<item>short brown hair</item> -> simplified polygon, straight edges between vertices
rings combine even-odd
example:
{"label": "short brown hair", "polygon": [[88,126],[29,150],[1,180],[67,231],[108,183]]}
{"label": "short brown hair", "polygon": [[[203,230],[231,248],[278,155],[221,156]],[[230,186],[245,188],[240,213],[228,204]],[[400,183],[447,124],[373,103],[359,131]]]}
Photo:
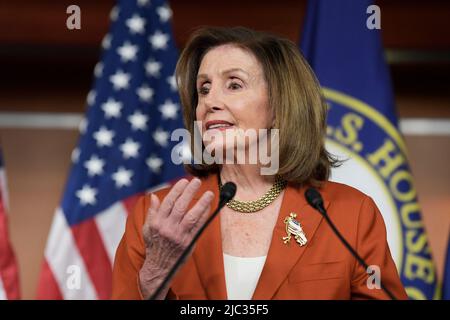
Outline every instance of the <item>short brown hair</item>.
{"label": "short brown hair", "polygon": [[[326,150],[324,144],[326,125],[327,105],[321,91],[320,86],[313,72],[295,44],[289,40],[268,33],[255,31],[242,27],[225,28],[221,27],[203,27],[192,34],[180,56],[176,69],[176,77],[184,115],[185,126],[194,137],[194,122],[196,118],[196,108],[198,101],[196,82],[197,74],[202,60],[206,53],[213,48],[227,44],[232,44],[253,54],[261,64],[268,87],[269,104],[275,117],[274,128],[279,129],[279,175],[289,182],[300,184],[307,183],[318,186],[329,177],[331,167],[339,164]],[[186,165],[187,170],[195,176],[204,176],[217,171],[219,166],[215,165],[200,164],[202,165]]]}

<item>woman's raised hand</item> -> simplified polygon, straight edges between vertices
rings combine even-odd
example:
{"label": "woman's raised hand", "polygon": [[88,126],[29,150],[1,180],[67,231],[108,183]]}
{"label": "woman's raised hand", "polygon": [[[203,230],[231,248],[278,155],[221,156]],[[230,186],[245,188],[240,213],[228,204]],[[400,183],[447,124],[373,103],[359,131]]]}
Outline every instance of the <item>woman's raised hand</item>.
{"label": "woman's raised hand", "polygon": [[[143,296],[147,298],[155,292],[183,252],[187,247],[197,232],[207,220],[214,195],[212,191],[206,191],[190,210],[188,210],[189,205],[201,185],[200,179],[194,178],[190,182],[186,179],[182,179],[177,182],[163,200],[162,204],[155,194],[151,194],[151,204],[143,228],[143,236],[146,247],[146,257],[143,265],[139,273],[140,288]],[[165,288],[157,299],[164,299],[169,288]]]}

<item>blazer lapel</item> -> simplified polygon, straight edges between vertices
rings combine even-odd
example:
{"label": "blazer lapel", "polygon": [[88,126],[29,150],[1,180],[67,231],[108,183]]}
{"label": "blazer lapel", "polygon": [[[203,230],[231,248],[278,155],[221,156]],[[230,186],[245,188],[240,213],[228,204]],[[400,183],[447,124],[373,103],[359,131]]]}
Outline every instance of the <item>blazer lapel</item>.
{"label": "blazer lapel", "polygon": [[[297,188],[288,185],[284,195],[278,218],[275,226],[267,258],[252,299],[257,300],[268,300],[272,298],[282,283],[287,277],[294,266],[300,259],[305,251],[310,246],[315,233],[323,217],[316,211],[312,207],[308,205],[304,196],[305,187]],[[304,246],[300,246],[293,237],[289,244],[284,244],[282,237],[287,236],[284,220],[292,212],[297,214],[296,220],[300,222],[305,233],[308,242]],[[325,198],[324,201],[325,207],[328,207],[329,203]]]}

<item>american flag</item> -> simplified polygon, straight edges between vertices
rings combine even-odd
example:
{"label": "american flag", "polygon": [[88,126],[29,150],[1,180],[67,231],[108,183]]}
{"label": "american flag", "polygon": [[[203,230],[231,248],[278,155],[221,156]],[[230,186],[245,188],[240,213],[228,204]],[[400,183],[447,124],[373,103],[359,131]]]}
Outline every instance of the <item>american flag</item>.
{"label": "american flag", "polygon": [[85,121],[81,122],[79,143],[72,155],[73,164],[60,207],[56,211],[46,246],[44,263],[38,286],[38,299],[109,299],[111,292],[112,266],[116,248],[123,234],[127,215],[132,209],[135,201],[140,194],[184,175],[184,168],[180,165],[174,165],[170,158],[172,150],[178,143],[170,140],[172,130],[182,128],[181,109],[174,74],[178,54],[173,39],[171,25],[171,10],[165,0],[120,0],[110,13],[111,22],[110,31],[102,41],[103,57],[94,70],[95,78],[94,85],[87,98],[88,109]]}
{"label": "american flag", "polygon": [[18,273],[19,273],[18,268],[13,250],[9,241],[8,230],[8,226],[6,213],[8,206],[7,198],[6,177],[5,171],[3,165],[1,149],[0,150],[0,300],[11,299],[20,299],[20,289]]}

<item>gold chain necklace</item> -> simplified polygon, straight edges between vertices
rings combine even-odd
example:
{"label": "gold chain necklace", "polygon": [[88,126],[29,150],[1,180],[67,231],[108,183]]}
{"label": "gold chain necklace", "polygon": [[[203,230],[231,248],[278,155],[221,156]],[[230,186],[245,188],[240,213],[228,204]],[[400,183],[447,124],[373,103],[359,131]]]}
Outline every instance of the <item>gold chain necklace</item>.
{"label": "gold chain necklace", "polygon": [[[226,205],[235,211],[243,213],[251,213],[259,211],[271,204],[279,195],[286,186],[288,181],[283,180],[281,177],[277,176],[274,184],[269,191],[265,193],[262,197],[256,200],[252,201],[241,201],[233,199],[229,201]],[[219,189],[222,189],[222,184],[220,180],[220,175],[219,177]]]}

